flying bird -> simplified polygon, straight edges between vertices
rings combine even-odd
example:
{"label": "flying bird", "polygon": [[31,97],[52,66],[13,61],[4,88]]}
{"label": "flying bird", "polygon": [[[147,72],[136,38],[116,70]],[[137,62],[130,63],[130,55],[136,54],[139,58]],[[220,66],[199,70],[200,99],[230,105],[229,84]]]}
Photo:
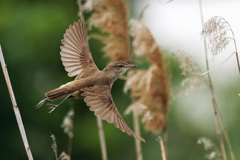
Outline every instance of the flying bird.
{"label": "flying bird", "polygon": [[45,94],[46,98],[42,100],[37,104],[37,108],[39,108],[46,102],[55,100],[65,96],[64,100],[57,105],[51,104],[46,104],[51,106],[51,110],[49,113],[53,111],[66,100],[70,98],[84,99],[84,100],[91,111],[94,111],[94,114],[102,119],[114,124],[118,128],[129,135],[131,135],[141,141],[146,142],[143,138],[135,134],[127,125],[122,117],[113,101],[111,93],[111,89],[113,84],[118,77],[123,74],[129,69],[138,66],[124,62],[120,61],[116,61],[109,63],[101,72],[95,64],[92,55],[89,50],[88,46],[87,37],[88,29],[85,28],[85,21],[80,22],[76,22],[67,29],[63,39],[60,53],[62,62],[67,72],[69,77],[76,76],[75,80],[63,85],[56,89],[50,91]]}

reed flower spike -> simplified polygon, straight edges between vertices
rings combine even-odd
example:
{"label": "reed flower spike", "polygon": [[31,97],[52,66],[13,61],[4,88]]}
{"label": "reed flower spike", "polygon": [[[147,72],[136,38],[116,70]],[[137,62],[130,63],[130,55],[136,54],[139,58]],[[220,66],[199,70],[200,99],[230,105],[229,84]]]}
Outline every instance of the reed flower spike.
{"label": "reed flower spike", "polygon": [[207,75],[201,75],[201,71],[198,65],[190,55],[185,52],[181,50],[172,50],[171,53],[171,55],[175,57],[179,60],[180,64],[179,67],[182,71],[182,76],[183,74],[186,78],[183,79],[181,83],[182,86],[187,86],[187,87],[184,94],[187,96],[188,96],[190,92],[195,91],[199,91],[209,86],[208,79]]}

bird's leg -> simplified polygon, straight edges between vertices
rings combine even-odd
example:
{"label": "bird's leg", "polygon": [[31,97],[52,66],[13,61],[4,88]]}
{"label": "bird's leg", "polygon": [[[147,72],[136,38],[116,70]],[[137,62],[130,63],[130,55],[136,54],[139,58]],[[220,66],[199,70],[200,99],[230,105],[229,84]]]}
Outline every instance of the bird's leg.
{"label": "bird's leg", "polygon": [[41,100],[36,106],[37,109],[41,107],[45,102],[49,102],[48,98],[44,98],[46,99]]}
{"label": "bird's leg", "polygon": [[74,97],[72,95],[68,95],[68,96],[64,98],[64,100],[60,102],[60,103],[56,105],[52,104],[46,104],[49,105],[51,110],[48,112],[51,113],[59,106],[66,100],[69,98],[70,98]]}

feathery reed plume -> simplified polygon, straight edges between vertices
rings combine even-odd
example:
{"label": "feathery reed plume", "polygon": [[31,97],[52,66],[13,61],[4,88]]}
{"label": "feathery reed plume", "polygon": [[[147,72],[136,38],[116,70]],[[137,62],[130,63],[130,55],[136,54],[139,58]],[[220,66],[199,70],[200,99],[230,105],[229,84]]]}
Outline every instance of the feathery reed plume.
{"label": "feathery reed plume", "polygon": [[174,57],[176,57],[180,62],[179,68],[182,70],[182,76],[183,74],[186,78],[182,80],[181,85],[183,86],[187,85],[187,89],[185,91],[185,95],[188,96],[190,92],[195,91],[199,91],[203,89],[208,87],[208,80],[206,75],[204,76],[202,76],[200,75],[201,71],[198,65],[190,55],[185,52],[181,50],[172,50],[170,54],[171,55]]}
{"label": "feathery reed plume", "polygon": [[122,61],[129,62],[131,57],[130,58],[129,49],[129,35],[127,23],[128,17],[128,11],[127,6],[124,0],[101,0],[92,2],[92,0],[87,0],[83,8],[87,11],[93,10],[93,14],[91,16],[89,20],[91,25],[101,29],[101,31],[108,35],[92,35],[91,37],[101,40],[105,45],[102,50],[106,53],[107,56],[111,58],[112,61]]}
{"label": "feathery reed plume", "polygon": [[71,108],[66,115],[63,120],[63,124],[62,122],[61,126],[64,130],[64,134],[65,133],[67,134],[69,138],[73,138],[74,134],[73,133],[73,118],[75,113],[74,112],[73,108]]}
{"label": "feathery reed plume", "polygon": [[[235,46],[235,50],[231,56],[224,61],[221,65],[225,62],[235,53],[236,55],[237,63],[239,71],[239,75],[240,73],[240,66],[239,62],[237,49],[236,45],[236,41],[234,35],[234,33],[229,23],[223,18],[218,16],[213,16],[215,17],[210,18],[204,25],[201,33],[207,40],[209,47],[208,47],[212,53],[212,57],[215,58],[213,57],[217,55],[231,42],[229,41],[233,40]],[[231,36],[227,33],[231,32],[232,36]],[[217,67],[213,68],[216,69]]]}
{"label": "feathery reed plume", "polygon": [[70,156],[64,152],[62,152],[59,158],[59,160],[71,160]]}
{"label": "feathery reed plume", "polygon": [[8,73],[7,68],[7,64],[6,66],[2,51],[1,44],[0,45],[0,60],[2,68],[7,85],[9,93],[12,103],[14,112],[18,125],[20,132],[25,148],[27,155],[29,160],[33,160],[33,158],[30,147],[28,143],[27,137],[26,134],[22,120],[20,112],[18,107],[17,104],[12,87]]}
{"label": "feathery reed plume", "polygon": [[[126,84],[130,83],[133,78],[140,81],[132,81],[132,85],[131,90],[134,91],[134,87],[139,88],[141,87],[135,87],[139,84],[137,83],[141,84],[142,91],[139,100],[141,103],[147,106],[149,112],[153,117],[153,119],[149,121],[148,126],[147,124],[146,129],[151,131],[157,135],[162,129],[166,127],[165,121],[163,124],[163,126],[159,125],[159,121],[154,121],[157,119],[162,119],[160,115],[155,113],[160,113],[167,119],[167,112],[169,104],[170,84],[170,77],[167,73],[168,63],[163,63],[162,54],[155,40],[150,32],[146,26],[142,22],[135,20],[130,20],[131,31],[131,35],[134,37],[133,42],[134,53],[138,56],[142,55],[147,58],[151,65],[146,73],[146,77],[139,78],[140,74],[131,75],[131,71],[128,75],[129,77]],[[138,95],[136,91],[136,96],[134,92],[133,95],[139,98],[139,93]],[[142,82],[145,80],[145,83]]]}
{"label": "feathery reed plume", "polygon": [[213,56],[215,56],[219,54],[229,43],[233,38],[228,36],[227,32],[231,30],[230,27],[226,21],[222,17],[216,16],[208,20],[204,25],[203,29],[201,33],[204,37],[205,36],[208,41],[209,48],[213,54]]}
{"label": "feathery reed plume", "polygon": [[67,134],[69,138],[68,151],[69,152],[67,152],[69,156],[71,155],[72,141],[74,135],[73,132],[73,118],[75,113],[74,112],[73,108],[72,106],[66,115],[63,120],[63,124],[62,122],[61,126],[64,130],[64,134],[65,133]]}
{"label": "feathery reed plume", "polygon": [[152,77],[152,71],[153,67],[152,67],[148,70],[140,70],[134,71],[132,70],[128,71],[127,76],[128,77],[124,87],[124,92],[126,93],[130,88],[132,92],[133,92],[135,97],[139,97],[144,94],[145,90],[149,90],[151,77]]}
{"label": "feathery reed plume", "polygon": [[[96,0],[86,0],[86,1],[83,6],[81,5],[82,6],[81,10],[82,9],[87,12],[89,12],[93,10],[94,1]],[[79,3],[77,4],[81,4],[82,3],[77,2]],[[77,0],[80,1],[81,2],[81,0]],[[78,8],[80,9],[80,7]]]}
{"label": "feathery reed plume", "polygon": [[134,110],[140,110],[139,114],[142,115],[142,121],[145,125],[145,129],[157,135],[162,131],[164,144],[166,149],[167,137],[166,133],[167,127],[167,119],[169,103],[170,87],[170,76],[167,72],[168,68],[168,63],[163,62],[162,54],[155,40],[150,32],[146,26],[142,22],[135,20],[130,20],[130,32],[132,37],[133,35],[133,40],[132,44],[135,55],[140,56],[145,56],[150,63],[150,66],[148,70],[137,71],[135,74],[131,72],[128,73],[128,79],[126,83],[125,90],[130,89],[131,91],[131,96],[138,100],[131,105],[127,111],[132,110],[134,114]]}
{"label": "feathery reed plume", "polygon": [[[214,117],[217,133],[218,138],[221,151],[222,159],[225,160],[227,159],[224,145],[223,140],[221,133],[221,131],[219,123],[221,123],[222,127],[223,128],[225,128],[222,121],[219,110],[218,111],[218,106],[216,101],[215,98],[214,90],[211,78],[209,72],[207,73],[209,82],[209,86],[211,93],[213,107],[214,113]],[[207,49],[207,45],[205,35],[204,37],[204,47],[205,51],[206,65],[207,70],[209,70],[208,55]],[[201,0],[199,0],[199,7],[201,19],[202,26],[204,29],[204,22],[202,10],[202,5]],[[233,160],[234,160],[233,152],[232,152],[230,143],[228,139],[227,133],[223,129],[224,133],[225,137],[228,143],[227,142],[230,152],[231,152],[231,156]]]}
{"label": "feathery reed plume", "polygon": [[210,160],[220,160],[221,158],[221,153],[216,145],[209,139],[205,137],[202,137],[197,140],[197,144],[203,144],[204,148],[206,151],[210,151],[211,152],[206,155],[205,154],[205,158],[209,159]]}

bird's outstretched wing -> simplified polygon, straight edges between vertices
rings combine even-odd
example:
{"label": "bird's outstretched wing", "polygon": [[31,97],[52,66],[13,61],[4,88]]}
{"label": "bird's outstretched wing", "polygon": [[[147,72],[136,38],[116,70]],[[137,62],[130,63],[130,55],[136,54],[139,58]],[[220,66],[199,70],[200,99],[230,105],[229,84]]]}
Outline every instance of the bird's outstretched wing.
{"label": "bird's outstretched wing", "polygon": [[84,21],[80,22],[80,19],[76,24],[76,22],[67,29],[65,35],[64,33],[64,38],[62,41],[63,46],[59,47],[61,48],[60,56],[61,54],[61,59],[65,68],[65,69],[68,73],[68,76],[71,77],[78,75],[75,79],[79,79],[85,77],[86,77],[96,71],[98,71],[98,69],[94,62],[91,54],[88,47],[87,40],[87,35],[88,29],[85,28],[85,24]]}
{"label": "bird's outstretched wing", "polygon": [[123,119],[116,107],[113,101],[111,94],[110,87],[106,85],[102,86],[98,85],[93,86],[95,87],[87,87],[80,90],[84,92],[81,95],[85,97],[84,100],[91,111],[94,111],[94,114],[104,120],[106,120],[110,123],[112,123],[118,128],[129,135],[131,135],[136,138],[144,142],[146,141],[141,137],[135,134],[128,126]]}

